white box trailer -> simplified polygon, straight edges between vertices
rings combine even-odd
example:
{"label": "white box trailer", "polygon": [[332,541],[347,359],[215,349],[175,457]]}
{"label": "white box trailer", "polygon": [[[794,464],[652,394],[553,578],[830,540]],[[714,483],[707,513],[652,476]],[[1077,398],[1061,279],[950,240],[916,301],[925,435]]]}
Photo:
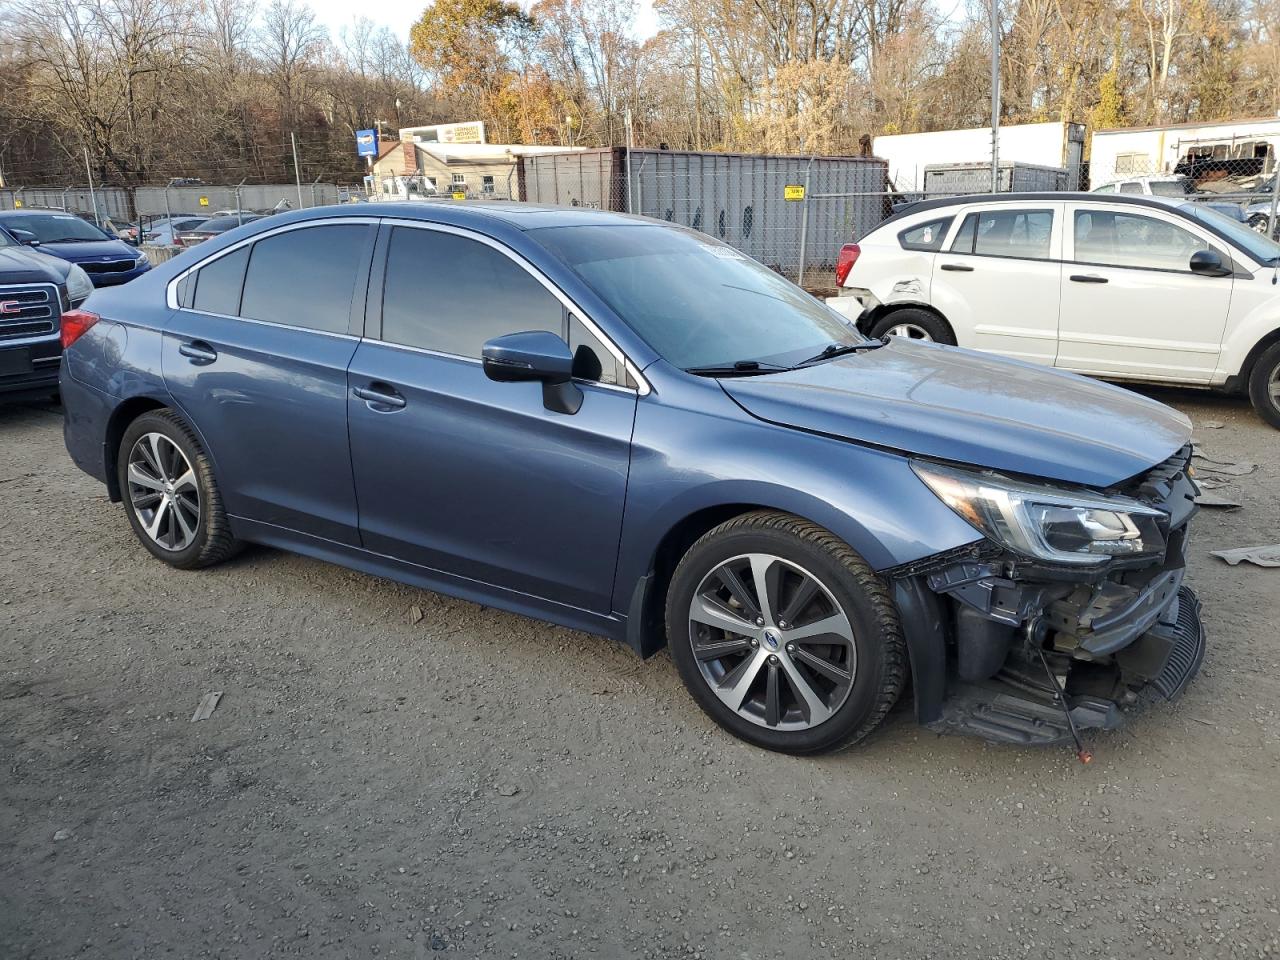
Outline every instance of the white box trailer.
{"label": "white box trailer", "polygon": [[1223,180],[1256,180],[1275,170],[1277,154],[1280,150],[1280,117],[1209,123],[1191,123],[1157,127],[1098,130],[1093,132],[1090,157],[1089,176],[1091,189],[1130,177],[1182,173],[1201,184]]}
{"label": "white box trailer", "polygon": [[[873,139],[873,154],[888,161],[890,179],[894,189],[906,195],[925,191],[925,170],[927,166],[990,163],[992,143],[990,127],[879,136]],[[1001,126],[999,140],[999,160],[1001,164],[1012,163],[1067,169],[1068,188],[1078,185],[1082,170],[1085,126],[1077,123],[1048,122]]]}

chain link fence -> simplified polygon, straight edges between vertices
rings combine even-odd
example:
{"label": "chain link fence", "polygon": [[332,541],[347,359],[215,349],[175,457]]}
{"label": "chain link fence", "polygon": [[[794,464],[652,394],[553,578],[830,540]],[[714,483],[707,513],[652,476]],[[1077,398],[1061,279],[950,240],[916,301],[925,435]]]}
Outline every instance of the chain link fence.
{"label": "chain link fence", "polygon": [[[1253,229],[1280,239],[1280,221],[1277,217],[1280,195],[1275,146],[1264,142],[1247,141],[1236,145],[1195,143],[1173,147],[1176,158],[1162,163],[1148,153],[1103,151],[1091,162],[1089,174],[1093,192],[1101,194],[1153,195],[1202,202],[1249,225]],[[1254,151],[1247,156],[1233,155],[1246,151]]]}
{"label": "chain link fence", "polygon": [[217,213],[254,212],[260,213],[336,203],[349,198],[350,193],[337,185],[317,182],[310,183],[217,185],[198,183],[173,183],[129,188],[85,185],[0,188],[0,210],[31,209],[52,209],[78,214],[102,223],[147,222],[155,218],[181,215],[212,216]]}

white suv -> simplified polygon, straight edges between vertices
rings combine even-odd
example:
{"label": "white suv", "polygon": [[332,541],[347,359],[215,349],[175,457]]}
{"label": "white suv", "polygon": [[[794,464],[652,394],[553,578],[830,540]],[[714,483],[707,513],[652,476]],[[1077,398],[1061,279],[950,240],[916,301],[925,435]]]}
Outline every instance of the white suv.
{"label": "white suv", "polygon": [[873,336],[898,335],[979,349],[1108,379],[1181,384],[1248,393],[1256,409],[1272,426],[1280,427],[1280,244],[1198,203],[1148,196],[1048,193],[959,197],[911,203],[840,254],[836,276],[841,295],[827,302]]}

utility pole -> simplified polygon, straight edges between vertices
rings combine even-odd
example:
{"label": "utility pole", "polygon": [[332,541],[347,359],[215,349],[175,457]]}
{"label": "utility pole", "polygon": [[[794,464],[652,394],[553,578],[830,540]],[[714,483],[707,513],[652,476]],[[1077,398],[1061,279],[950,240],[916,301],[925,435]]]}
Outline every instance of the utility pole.
{"label": "utility pole", "polygon": [[302,210],[303,204],[300,171],[297,152],[296,137],[295,133],[291,130],[291,140],[293,159],[295,170],[295,177],[297,189],[298,208]]}
{"label": "utility pole", "polygon": [[991,128],[992,144],[991,161],[992,193],[999,192],[1000,183],[999,174],[999,131],[1000,109],[1000,49],[1001,41],[998,4],[998,0],[990,0],[991,60]]}
{"label": "utility pole", "polygon": [[91,169],[89,153],[86,145],[83,149],[86,166],[86,170],[91,198],[91,204],[93,209],[95,224],[101,228],[101,224],[96,203],[96,197]]}

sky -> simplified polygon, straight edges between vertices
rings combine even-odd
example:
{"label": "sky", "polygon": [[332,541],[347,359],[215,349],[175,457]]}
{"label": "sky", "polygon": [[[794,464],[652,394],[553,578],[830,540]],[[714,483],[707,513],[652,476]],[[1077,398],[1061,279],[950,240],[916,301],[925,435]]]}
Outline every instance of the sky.
{"label": "sky", "polygon": [[[366,17],[376,24],[390,28],[400,39],[407,42],[410,27],[420,17],[429,0],[381,0],[372,6],[353,5],[351,0],[308,0],[320,22],[327,27],[332,38],[336,39],[341,29],[349,26],[357,15]],[[642,39],[650,37],[657,32],[657,23],[651,0],[638,0],[637,36]]]}

